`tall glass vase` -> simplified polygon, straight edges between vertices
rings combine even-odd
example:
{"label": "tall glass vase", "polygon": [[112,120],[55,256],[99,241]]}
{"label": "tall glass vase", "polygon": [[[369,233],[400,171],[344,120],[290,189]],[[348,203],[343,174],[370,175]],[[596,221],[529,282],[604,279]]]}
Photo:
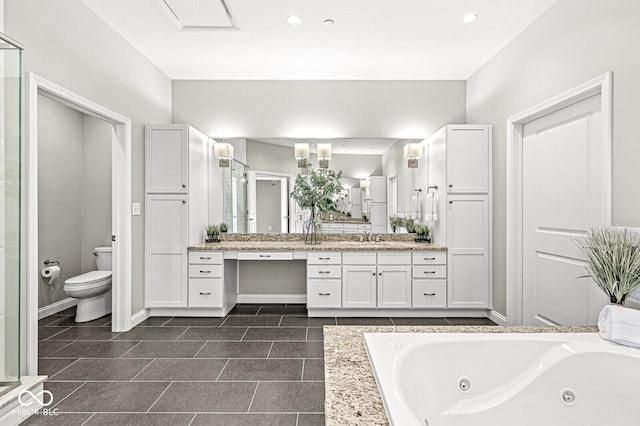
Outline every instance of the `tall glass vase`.
{"label": "tall glass vase", "polygon": [[322,240],[322,224],[315,205],[311,206],[311,214],[306,225],[305,230],[305,244],[320,244]]}

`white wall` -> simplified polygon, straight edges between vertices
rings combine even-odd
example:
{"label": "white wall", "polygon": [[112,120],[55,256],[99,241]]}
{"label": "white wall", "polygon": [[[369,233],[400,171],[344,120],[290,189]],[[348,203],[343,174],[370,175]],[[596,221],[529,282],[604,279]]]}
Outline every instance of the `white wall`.
{"label": "white wall", "polygon": [[[418,169],[410,169],[407,165],[407,160],[404,159],[404,146],[408,143],[417,143],[422,142],[419,140],[399,140],[382,155],[382,175],[387,177],[397,173],[397,182],[398,186],[397,203],[398,201],[397,212],[400,213],[411,212],[413,207],[412,198],[415,194],[414,189],[419,188],[423,190],[422,200],[426,193],[427,187],[426,182],[417,182],[416,177],[418,173]],[[427,159],[423,157],[419,162],[419,167],[426,167]]]}
{"label": "white wall", "polygon": [[638,164],[640,153],[637,125],[640,109],[638,98],[640,91],[640,33],[637,20],[640,15],[640,3],[636,0],[560,0],[467,81],[467,117],[469,123],[493,123],[493,162],[494,166],[493,195],[493,235],[494,309],[504,314],[506,309],[506,119],[511,116],[609,71],[614,72],[613,139],[613,223],[619,225],[640,226],[640,204],[638,198],[640,171]]}

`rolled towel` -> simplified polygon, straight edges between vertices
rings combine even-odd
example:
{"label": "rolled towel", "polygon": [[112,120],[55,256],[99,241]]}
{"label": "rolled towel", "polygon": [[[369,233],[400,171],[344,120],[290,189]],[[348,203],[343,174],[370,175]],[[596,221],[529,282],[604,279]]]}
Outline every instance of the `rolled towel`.
{"label": "rolled towel", "polygon": [[606,305],[599,314],[598,327],[600,336],[604,339],[618,343],[622,345],[640,348],[640,310],[625,307],[616,305]]}
{"label": "rolled towel", "polygon": [[438,206],[438,194],[433,192],[426,195],[425,209],[424,220],[427,222],[434,222],[438,221],[437,204]]}

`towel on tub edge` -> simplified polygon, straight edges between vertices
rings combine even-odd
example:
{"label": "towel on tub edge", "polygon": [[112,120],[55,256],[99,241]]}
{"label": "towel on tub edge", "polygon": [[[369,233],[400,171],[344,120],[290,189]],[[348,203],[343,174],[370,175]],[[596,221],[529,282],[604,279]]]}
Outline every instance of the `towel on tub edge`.
{"label": "towel on tub edge", "polygon": [[606,305],[599,314],[598,327],[600,336],[604,339],[628,346],[640,348],[640,310],[625,307],[616,305]]}

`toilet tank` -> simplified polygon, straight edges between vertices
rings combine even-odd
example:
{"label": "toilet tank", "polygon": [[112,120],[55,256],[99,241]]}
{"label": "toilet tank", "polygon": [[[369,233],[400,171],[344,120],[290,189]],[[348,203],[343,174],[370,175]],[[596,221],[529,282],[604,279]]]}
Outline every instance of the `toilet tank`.
{"label": "toilet tank", "polygon": [[97,270],[112,270],[112,247],[107,246],[105,247],[97,247],[93,250],[96,256]]}

